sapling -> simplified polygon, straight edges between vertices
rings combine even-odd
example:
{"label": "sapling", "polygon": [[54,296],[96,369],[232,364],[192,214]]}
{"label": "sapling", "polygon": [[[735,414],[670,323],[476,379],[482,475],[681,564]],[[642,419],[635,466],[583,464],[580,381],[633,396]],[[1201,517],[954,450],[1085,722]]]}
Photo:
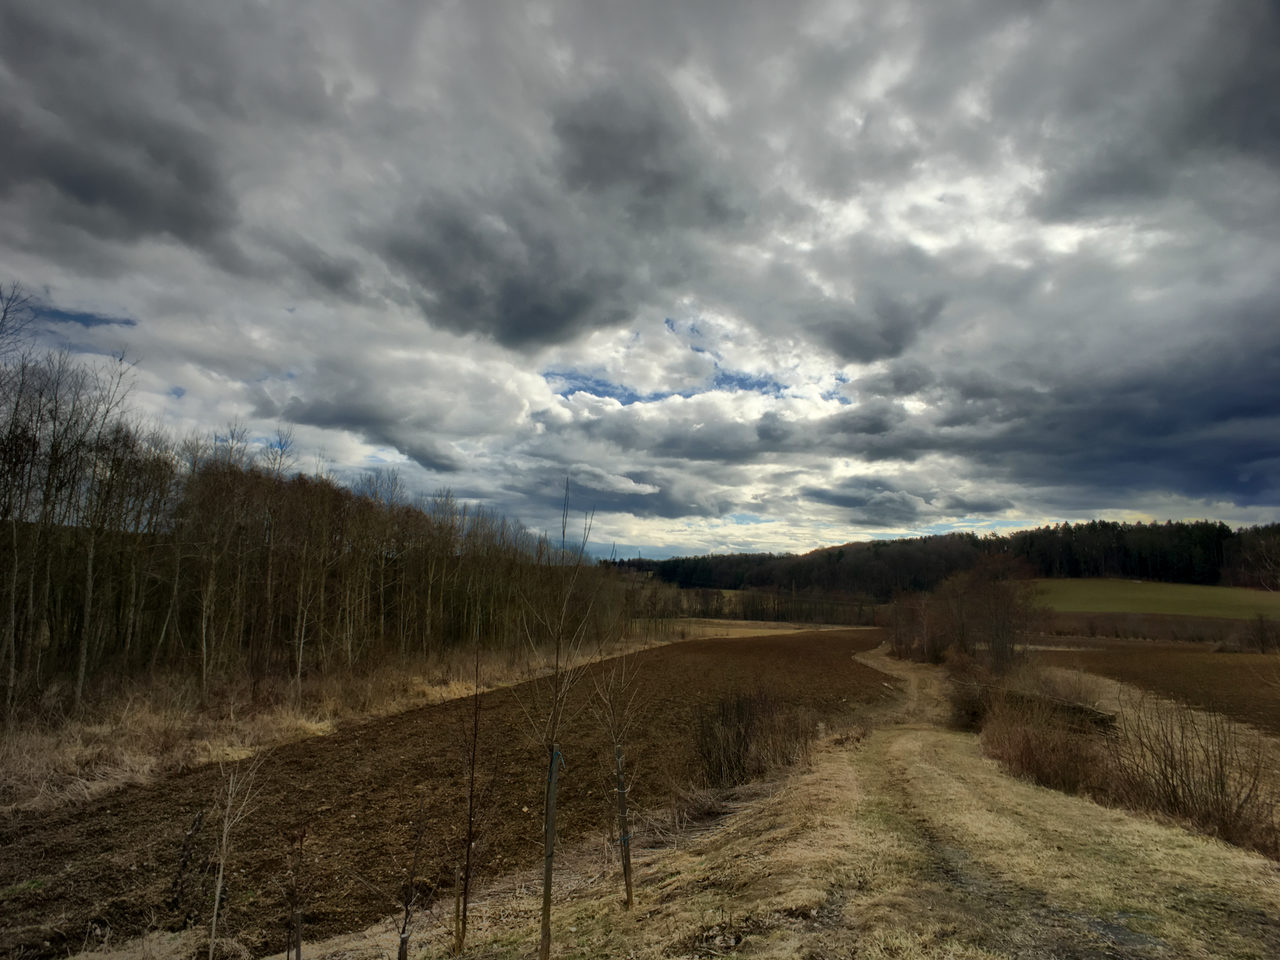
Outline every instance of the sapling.
{"label": "sapling", "polygon": [[419,885],[419,874],[428,826],[425,795],[420,795],[412,828],[412,855],[401,886],[399,903],[400,913],[400,921],[398,925],[398,960],[407,960],[412,923],[418,908],[420,896]]}
{"label": "sapling", "polygon": [[304,848],[307,831],[305,825],[294,831],[285,831],[284,836],[286,844],[286,874],[283,886],[286,902],[289,909],[286,960],[302,960],[302,910],[310,890],[309,876],[306,870]]}
{"label": "sapling", "polygon": [[619,848],[622,867],[625,893],[624,906],[629,910],[633,904],[630,847],[630,833],[627,796],[628,789],[624,757],[624,740],[635,715],[638,690],[636,683],[636,667],[633,659],[624,655],[610,660],[607,667],[594,674],[595,694],[593,709],[614,748],[614,771],[617,805]]}
{"label": "sapling", "polygon": [[583,594],[581,585],[593,514],[586,516],[581,540],[571,549],[568,544],[569,492],[566,480],[559,551],[553,549],[545,536],[538,543],[536,563],[542,590],[535,596],[522,595],[521,625],[532,654],[546,658],[548,671],[531,683],[534,703],[521,705],[545,752],[548,764],[547,786],[544,802],[544,865],[539,958],[545,960],[550,956],[551,889],[554,869],[555,819],[558,774],[563,765],[558,739],[567,717],[570,694],[586,668],[579,658],[590,628],[593,596]]}
{"label": "sapling", "polygon": [[227,863],[233,851],[233,836],[235,830],[255,809],[259,788],[255,781],[267,754],[258,754],[248,765],[218,763],[221,776],[217,790],[215,807],[220,829],[217,841],[218,865],[215,882],[213,910],[211,915],[208,958],[214,960],[220,911],[224,901],[224,883]]}

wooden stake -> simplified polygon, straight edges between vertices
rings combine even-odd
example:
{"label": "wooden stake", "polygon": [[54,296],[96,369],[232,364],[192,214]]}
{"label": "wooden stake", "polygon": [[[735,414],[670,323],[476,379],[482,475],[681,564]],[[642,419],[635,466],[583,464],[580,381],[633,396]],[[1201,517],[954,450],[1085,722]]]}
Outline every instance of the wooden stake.
{"label": "wooden stake", "polygon": [[551,893],[553,872],[554,849],[556,830],[556,804],[558,769],[561,759],[559,743],[551,745],[545,808],[544,867],[540,949],[539,954],[540,960],[549,960],[551,940]]}
{"label": "wooden stake", "polygon": [[454,951],[456,955],[461,955],[463,939],[462,934],[462,897],[461,870],[455,866],[455,912]]}
{"label": "wooden stake", "polygon": [[627,791],[625,779],[623,751],[621,745],[616,745],[615,750],[618,808],[620,846],[625,890],[625,908],[629,910],[632,905],[632,880],[630,850],[630,838],[627,805]]}

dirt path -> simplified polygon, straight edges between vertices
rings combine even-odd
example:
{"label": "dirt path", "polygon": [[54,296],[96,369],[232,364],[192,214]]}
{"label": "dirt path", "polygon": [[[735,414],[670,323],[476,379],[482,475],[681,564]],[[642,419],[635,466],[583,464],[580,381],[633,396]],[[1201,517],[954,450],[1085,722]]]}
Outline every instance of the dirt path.
{"label": "dirt path", "polygon": [[1004,957],[1143,960],[1159,957],[1280,957],[1280,869],[1269,861],[1160,824],[1008,778],[980,754],[976,737],[940,729],[937,720],[946,715],[945,680],[938,669],[892,661],[879,649],[858,658],[900,678],[908,695],[905,721],[877,732],[855,763],[862,774],[862,786],[882,820],[903,846],[913,874],[923,881],[910,898],[930,916],[926,926],[955,927],[972,946]]}

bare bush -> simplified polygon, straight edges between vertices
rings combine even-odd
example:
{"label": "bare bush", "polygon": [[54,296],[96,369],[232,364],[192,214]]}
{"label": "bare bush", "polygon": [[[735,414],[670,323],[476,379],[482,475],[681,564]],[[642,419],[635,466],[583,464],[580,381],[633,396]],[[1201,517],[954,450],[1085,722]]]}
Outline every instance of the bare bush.
{"label": "bare bush", "polygon": [[774,769],[807,759],[815,727],[802,712],[786,708],[776,700],[763,693],[748,694],[740,693],[721,700],[702,711],[695,729],[695,749],[698,767],[703,780],[710,787],[725,787],[744,783],[763,775]]}
{"label": "bare bush", "polygon": [[[1200,711],[1186,705],[1142,697],[1128,700],[1114,718],[1095,709],[1096,691],[1083,679],[1026,669],[1003,685],[982,686],[981,734],[984,751],[1014,774],[1065,792],[1089,794],[1101,802],[1173,816],[1227,842],[1280,858],[1280,829],[1277,824],[1277,788],[1271,774],[1265,738],[1217,713]],[[962,701],[975,695],[971,691],[959,694]]]}
{"label": "bare bush", "polygon": [[217,868],[214,889],[214,899],[210,922],[208,958],[214,960],[219,943],[217,934],[219,920],[225,901],[225,881],[228,862],[234,850],[234,834],[238,826],[253,813],[257,803],[259,788],[257,777],[267,755],[260,754],[252,760],[242,764],[219,765],[221,774],[215,797],[215,813],[219,832],[216,843]]}
{"label": "bare bush", "polygon": [[1189,706],[1143,698],[1129,704],[1121,713],[1116,737],[1110,740],[1108,790],[1110,798],[1127,806],[1157,811],[1184,818],[1200,829],[1231,843],[1256,849],[1273,856],[1280,854],[1276,820],[1276,798],[1269,776],[1268,756],[1262,736],[1244,729],[1218,713],[1196,711]]}
{"label": "bare bush", "polygon": [[1071,793],[1089,793],[1098,787],[1107,756],[1104,739],[1097,731],[1084,727],[1050,700],[1000,691],[991,695],[987,701],[981,736],[984,751],[1011,772],[1045,786]]}

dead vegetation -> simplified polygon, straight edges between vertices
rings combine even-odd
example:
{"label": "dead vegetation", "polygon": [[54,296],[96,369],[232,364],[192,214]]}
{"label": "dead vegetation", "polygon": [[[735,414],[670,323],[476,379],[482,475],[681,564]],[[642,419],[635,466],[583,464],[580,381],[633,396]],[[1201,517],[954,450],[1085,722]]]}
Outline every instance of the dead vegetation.
{"label": "dead vegetation", "polygon": [[709,787],[728,787],[742,784],[806,759],[816,728],[814,719],[805,711],[780,703],[766,693],[739,692],[704,707],[699,714],[695,731],[695,748],[700,779]]}
{"label": "dead vegetation", "polygon": [[[1059,790],[1086,795],[1102,803],[1173,817],[1215,838],[1280,858],[1280,834],[1277,823],[1280,784],[1272,770],[1273,749],[1262,735],[1214,711],[1197,710],[1185,704],[1142,695],[1126,696],[1114,714],[1097,710],[1086,679],[1075,680],[1072,689],[1063,689],[1061,672],[1053,674],[1030,667],[985,690],[980,728],[984,750],[1016,775]],[[966,712],[971,710],[972,693],[958,684],[956,698]]]}

